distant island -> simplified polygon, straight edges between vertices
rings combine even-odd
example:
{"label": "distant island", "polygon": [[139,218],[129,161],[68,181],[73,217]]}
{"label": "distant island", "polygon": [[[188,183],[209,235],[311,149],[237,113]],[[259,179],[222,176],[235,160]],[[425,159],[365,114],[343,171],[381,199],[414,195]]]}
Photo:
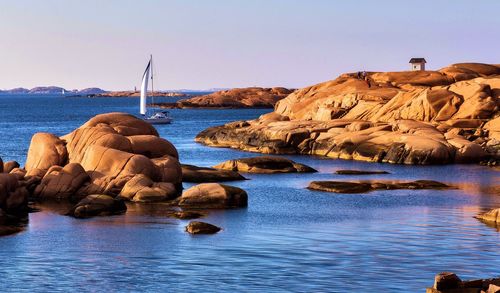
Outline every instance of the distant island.
{"label": "distant island", "polygon": [[0,90],[0,94],[23,94],[27,95],[31,94],[36,95],[43,95],[48,94],[53,95],[57,94],[66,95],[79,95],[79,96],[100,94],[108,92],[102,89],[93,87],[91,88],[87,88],[80,90],[75,89],[71,90],[68,90],[61,87],[55,86],[41,86],[39,87],[35,87],[31,89],[23,88],[17,88],[4,90]]}
{"label": "distant island", "polygon": [[[82,89],[81,90],[75,89],[70,90],[57,86],[40,86],[29,89],[21,87],[10,89],[0,89],[0,95],[63,95],[66,97],[114,97],[118,98],[139,97],[140,95],[140,91],[129,90],[115,91],[108,91],[100,88],[94,87]],[[167,90],[159,90],[154,92],[154,97],[189,97],[209,94],[223,90],[228,90],[225,88],[215,88],[211,89],[197,90],[189,89]]]}

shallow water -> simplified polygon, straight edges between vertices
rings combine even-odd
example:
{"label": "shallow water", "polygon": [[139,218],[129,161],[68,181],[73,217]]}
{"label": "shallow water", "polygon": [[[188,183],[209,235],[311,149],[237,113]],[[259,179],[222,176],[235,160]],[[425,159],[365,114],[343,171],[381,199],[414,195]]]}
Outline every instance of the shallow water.
{"label": "shallow water", "polygon": [[[474,219],[474,215],[489,208],[500,207],[500,173],[490,168],[468,165],[430,166],[401,166],[325,159],[303,156],[286,156],[316,168],[320,172],[312,174],[244,175],[252,180],[230,183],[245,189],[249,195],[249,205],[247,209],[212,211],[204,220],[224,228],[222,232],[208,236],[191,236],[183,231],[187,222],[166,217],[167,208],[131,204],[126,215],[80,220],[62,216],[53,208],[30,214],[28,226],[22,233],[0,238],[0,291],[67,291],[75,287],[80,291],[171,291],[348,292],[423,292],[425,287],[432,285],[434,275],[441,271],[452,271],[464,278],[500,276],[500,232]],[[136,112],[137,99],[131,99],[0,96],[0,138],[0,155],[5,161],[13,159],[23,163],[31,135],[36,132],[45,131],[61,135],[73,130],[95,114],[114,111]],[[157,127],[162,137],[169,139],[177,146],[183,163],[210,166],[228,159],[256,155],[235,150],[205,147],[194,142],[193,138],[202,128],[227,122],[257,117],[267,110],[172,110],[174,124]],[[448,190],[403,190],[377,191],[366,194],[332,194],[304,189],[311,180],[366,179],[399,180],[430,179],[451,184],[459,188]],[[333,175],[336,169],[352,169],[389,170],[389,175],[351,176]]]}

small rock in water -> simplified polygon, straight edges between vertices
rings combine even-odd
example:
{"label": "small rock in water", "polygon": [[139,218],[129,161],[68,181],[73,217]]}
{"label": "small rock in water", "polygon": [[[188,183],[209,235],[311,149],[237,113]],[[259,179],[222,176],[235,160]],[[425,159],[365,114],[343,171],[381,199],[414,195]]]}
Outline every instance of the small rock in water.
{"label": "small rock in water", "polygon": [[191,221],[186,227],[186,232],[190,233],[191,234],[214,234],[220,231],[222,229],[214,225],[208,223],[196,221]]}
{"label": "small rock in water", "polygon": [[382,174],[390,174],[389,172],[385,171],[378,171],[360,170],[337,170],[335,173],[339,175],[363,175]]}
{"label": "small rock in water", "polygon": [[216,183],[203,183],[194,186],[186,190],[179,199],[178,202],[179,206],[191,208],[218,209],[230,208],[247,207],[248,195],[244,190],[237,187]]}

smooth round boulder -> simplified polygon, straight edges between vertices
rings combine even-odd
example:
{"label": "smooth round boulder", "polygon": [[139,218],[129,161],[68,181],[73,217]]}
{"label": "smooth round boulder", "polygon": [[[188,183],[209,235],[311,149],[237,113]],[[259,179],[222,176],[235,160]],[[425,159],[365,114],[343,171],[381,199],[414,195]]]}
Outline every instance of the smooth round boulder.
{"label": "smooth round boulder", "polygon": [[43,177],[49,168],[55,165],[62,166],[66,165],[68,154],[65,142],[53,134],[47,133],[35,133],[32,138],[27,156],[25,168],[28,175]]}
{"label": "smooth round boulder", "polygon": [[248,203],[248,197],[246,192],[242,189],[235,187],[217,183],[202,183],[194,186],[186,190],[179,199],[178,202],[179,206],[193,208],[211,208],[218,209],[229,208],[246,207]]}
{"label": "smooth round boulder", "polygon": [[119,214],[124,213],[127,209],[124,201],[120,199],[116,199],[112,197],[107,195],[98,194],[94,194],[88,196],[82,200],[76,205],[72,209],[68,214],[76,218],[85,218],[97,216],[103,216]]}
{"label": "smooth round boulder", "polygon": [[220,231],[222,229],[214,225],[208,223],[196,221],[191,221],[186,227],[186,232],[190,233],[191,234],[214,234]]}

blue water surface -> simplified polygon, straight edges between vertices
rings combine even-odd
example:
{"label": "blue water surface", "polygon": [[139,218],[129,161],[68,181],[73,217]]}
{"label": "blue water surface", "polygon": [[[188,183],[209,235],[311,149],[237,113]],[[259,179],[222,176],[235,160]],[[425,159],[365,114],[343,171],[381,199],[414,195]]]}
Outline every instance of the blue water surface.
{"label": "blue water surface", "polygon": [[[246,190],[249,195],[249,206],[245,209],[213,211],[203,220],[222,227],[222,232],[208,236],[191,236],[183,231],[187,221],[168,218],[164,210],[148,205],[130,205],[126,215],[79,220],[64,216],[50,208],[30,215],[28,226],[21,233],[0,238],[0,292],[32,291],[41,292],[71,291],[86,292],[216,292],[220,291],[239,292],[422,292],[431,285],[436,272],[452,271],[464,278],[500,276],[500,232],[472,218],[479,212],[500,206],[500,173],[490,168],[472,165],[422,166],[391,165],[326,159],[304,156],[286,156],[317,169],[318,173],[308,174],[246,175],[250,180],[230,183]],[[137,113],[138,101],[134,98],[68,98],[52,96],[0,96],[0,155],[4,161],[15,160],[23,164],[31,136],[37,132],[50,132],[60,136],[70,132],[96,114],[116,111]],[[230,149],[205,147],[194,142],[195,135],[207,127],[232,121],[256,118],[269,110],[193,110],[171,110],[175,123],[156,127],[160,135],[177,145],[182,163],[211,166],[228,159],[258,155]],[[398,180],[432,179],[455,185],[458,189],[444,190],[402,190],[378,191],[366,194],[334,194],[310,191],[305,188],[311,180],[367,179]],[[389,175],[343,177],[333,173],[339,169],[389,170]]]}

